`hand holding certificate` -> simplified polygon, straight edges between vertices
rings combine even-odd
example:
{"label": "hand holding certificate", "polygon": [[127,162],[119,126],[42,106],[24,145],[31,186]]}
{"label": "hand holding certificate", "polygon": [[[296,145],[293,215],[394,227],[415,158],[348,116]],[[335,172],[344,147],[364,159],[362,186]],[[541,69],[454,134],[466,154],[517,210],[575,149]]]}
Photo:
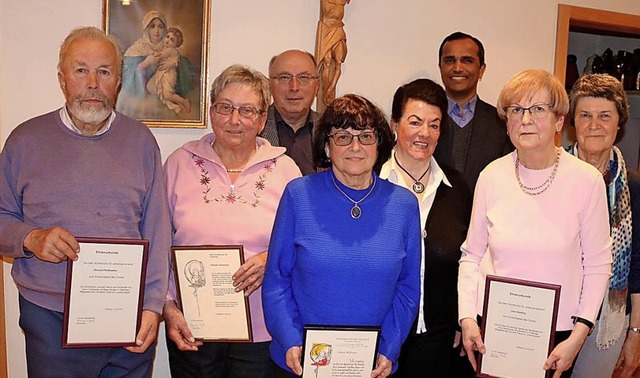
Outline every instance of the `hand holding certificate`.
{"label": "hand holding certificate", "polygon": [[303,378],[369,378],[375,365],[380,331],[380,327],[339,327],[317,326],[306,326],[304,330],[303,363]]}
{"label": "hand holding certificate", "polygon": [[477,373],[482,377],[496,376],[503,377],[543,378],[549,373],[542,368],[550,353],[553,345],[560,292],[560,287],[556,285],[512,279],[488,275],[485,290],[485,301],[482,322],[482,332],[486,353],[480,355]]}
{"label": "hand holding certificate", "polygon": [[68,348],[79,347],[134,346],[142,312],[142,304],[148,247],[148,241],[136,239],[103,239],[77,238],[81,248],[77,261],[68,260],[64,318],[63,347]]}

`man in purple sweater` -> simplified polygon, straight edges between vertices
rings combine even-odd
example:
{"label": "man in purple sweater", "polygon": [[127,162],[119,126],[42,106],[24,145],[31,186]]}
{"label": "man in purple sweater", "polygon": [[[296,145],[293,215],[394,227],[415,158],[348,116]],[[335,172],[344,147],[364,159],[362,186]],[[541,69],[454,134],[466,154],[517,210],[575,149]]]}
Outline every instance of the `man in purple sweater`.
{"label": "man in purple sweater", "polygon": [[[20,293],[20,326],[25,333],[28,377],[146,377],[150,375],[159,320],[167,289],[170,224],[165,191],[163,187],[160,152],[154,137],[144,125],[113,111],[121,79],[122,54],[117,42],[96,28],[86,27],[72,31],[61,46],[58,67],[58,79],[67,103],[62,108],[26,121],[11,133],[0,155],[0,255],[14,258],[12,275]],[[76,237],[90,237],[146,239],[150,241],[141,326],[136,338],[136,346],[124,348],[61,348],[62,337],[66,259],[77,260],[80,250]]]}

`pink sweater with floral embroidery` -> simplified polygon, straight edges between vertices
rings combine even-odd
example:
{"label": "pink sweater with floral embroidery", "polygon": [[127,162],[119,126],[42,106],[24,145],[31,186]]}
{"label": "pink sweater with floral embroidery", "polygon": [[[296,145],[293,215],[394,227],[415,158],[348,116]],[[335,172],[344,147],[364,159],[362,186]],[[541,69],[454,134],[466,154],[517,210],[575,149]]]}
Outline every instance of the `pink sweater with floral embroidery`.
{"label": "pink sweater with floral embroidery", "polygon": [[[272,146],[264,139],[257,137],[258,149],[243,172],[232,185],[225,167],[211,146],[216,137],[212,132],[196,141],[188,142],[169,156],[164,167],[173,232],[173,246],[200,245],[243,245],[246,260],[268,249],[273,223],[280,198],[287,183],[301,174],[294,161],[284,154],[285,148]],[[271,340],[264,323],[260,288],[249,297],[254,342],[261,342]],[[169,288],[168,299],[176,299],[175,279],[172,273]]]}

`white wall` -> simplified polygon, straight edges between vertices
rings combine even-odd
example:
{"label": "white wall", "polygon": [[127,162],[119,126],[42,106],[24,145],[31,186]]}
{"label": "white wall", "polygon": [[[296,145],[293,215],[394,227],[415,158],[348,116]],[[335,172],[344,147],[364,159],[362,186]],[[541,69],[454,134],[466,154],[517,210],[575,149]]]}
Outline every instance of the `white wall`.
{"label": "white wall", "polygon": [[[479,89],[481,97],[494,103],[504,82],[517,71],[528,68],[553,69],[557,0],[526,1],[522,0],[461,0],[453,2],[414,0],[354,0],[347,6],[345,19],[349,51],[337,92],[341,94],[354,92],[365,95],[386,111],[390,109],[391,97],[398,85],[418,77],[428,77],[439,81],[437,66],[437,49],[443,37],[456,30],[464,31],[481,38],[487,51],[487,70]],[[60,1],[38,0],[12,1],[0,0],[0,146],[20,121],[62,106],[63,100],[56,79],[57,54],[60,43],[72,28],[82,25],[101,25],[102,0],[72,0]],[[319,0],[211,0],[210,82],[223,68],[233,63],[243,63],[266,72],[268,60],[273,54],[288,48],[300,48],[313,51],[319,7]],[[10,377],[26,377],[23,339],[17,324],[17,295],[9,274],[10,265],[4,263]],[[208,130],[154,129],[164,157],[186,141],[198,138]],[[573,0],[570,4],[640,15],[640,2],[625,0]],[[154,377],[169,377],[163,341],[160,344]]]}

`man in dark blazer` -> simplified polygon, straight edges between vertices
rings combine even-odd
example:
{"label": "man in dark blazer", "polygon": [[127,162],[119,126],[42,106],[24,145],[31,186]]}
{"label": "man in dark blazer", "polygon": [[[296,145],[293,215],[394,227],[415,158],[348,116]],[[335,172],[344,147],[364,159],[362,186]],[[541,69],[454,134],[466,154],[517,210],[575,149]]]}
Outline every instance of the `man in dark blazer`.
{"label": "man in dark blazer", "polygon": [[499,117],[495,107],[479,99],[477,92],[478,82],[482,77],[486,68],[484,59],[485,53],[483,45],[476,37],[460,32],[455,32],[444,39],[439,48],[439,65],[441,76],[449,102],[449,106],[446,125],[442,128],[440,138],[434,154],[435,159],[441,164],[448,165],[463,173],[473,193],[480,172],[492,161],[514,150],[506,131],[506,125]]}
{"label": "man in dark blazer", "polygon": [[[444,39],[440,46],[438,55],[441,77],[448,99],[448,114],[445,122],[441,122],[441,134],[433,156],[440,165],[453,167],[462,173],[473,194],[479,174],[490,162],[514,150],[506,131],[506,125],[499,117],[495,107],[479,99],[477,92],[478,82],[482,77],[486,68],[484,47],[476,37],[460,32],[455,32]],[[475,378],[475,373],[466,357],[461,357],[459,343],[452,351],[450,374],[451,378]]]}
{"label": "man in dark blazer", "polygon": [[317,94],[319,86],[315,57],[308,52],[297,50],[288,50],[272,58],[269,65],[270,88],[273,98],[273,103],[268,110],[268,115],[265,127],[260,136],[266,139],[274,146],[282,146],[287,148],[286,154],[294,160],[304,175],[315,172],[312,154],[312,139],[313,129],[319,118],[319,114],[310,108]]}

